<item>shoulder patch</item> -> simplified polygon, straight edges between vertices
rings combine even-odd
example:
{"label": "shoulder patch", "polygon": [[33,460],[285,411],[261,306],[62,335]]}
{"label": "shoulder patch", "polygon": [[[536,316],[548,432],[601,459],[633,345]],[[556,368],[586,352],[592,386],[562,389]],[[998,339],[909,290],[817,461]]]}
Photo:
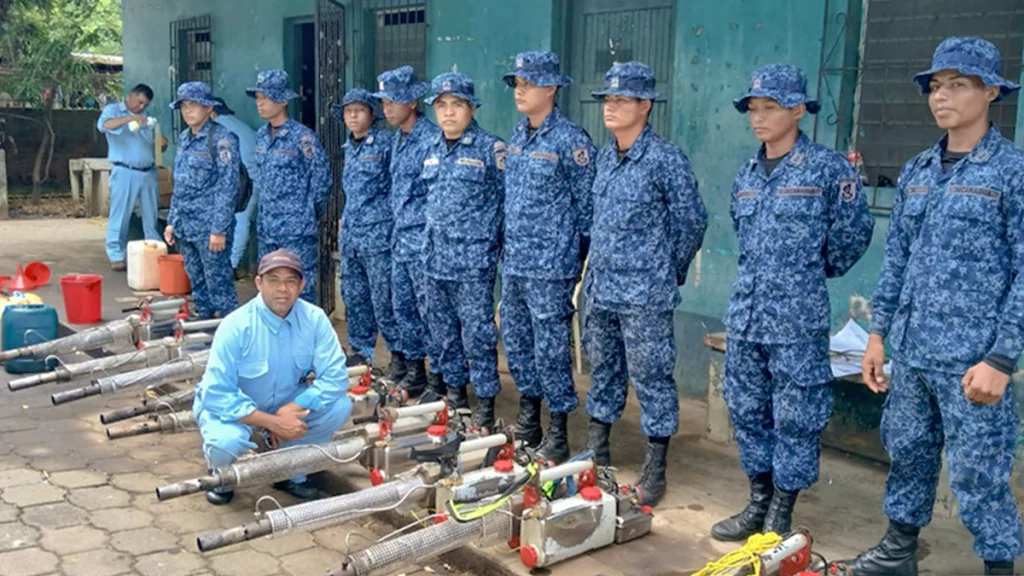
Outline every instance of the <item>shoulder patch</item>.
{"label": "shoulder patch", "polygon": [[590,159],[589,150],[585,147],[578,147],[573,149],[573,159],[577,165],[583,167],[589,165]]}
{"label": "shoulder patch", "polygon": [[506,147],[505,143],[499,140],[494,143],[495,163],[499,171],[505,171]]}
{"label": "shoulder patch", "polygon": [[300,146],[304,156],[308,159],[313,159],[315,156],[315,137],[309,133],[305,133],[300,138]]}
{"label": "shoulder patch", "polygon": [[857,195],[857,180],[854,178],[841,178],[839,181],[839,193],[841,201],[847,203],[853,202]]}
{"label": "shoulder patch", "polygon": [[229,146],[228,148],[221,147],[219,151],[219,158],[222,163],[226,164],[231,162],[232,158],[232,153]]}

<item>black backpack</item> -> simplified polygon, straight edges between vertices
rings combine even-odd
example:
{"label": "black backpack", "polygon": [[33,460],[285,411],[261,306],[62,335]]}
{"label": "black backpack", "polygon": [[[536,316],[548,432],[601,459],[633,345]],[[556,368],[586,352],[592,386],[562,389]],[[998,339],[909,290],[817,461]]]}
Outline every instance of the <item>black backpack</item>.
{"label": "black backpack", "polygon": [[[243,162],[239,162],[240,173],[239,176],[239,187],[234,210],[236,214],[245,210],[253,192],[253,183]],[[215,133],[221,126],[215,122],[213,122],[210,133],[208,136],[208,144],[210,157],[215,159],[215,145],[216,140]]]}

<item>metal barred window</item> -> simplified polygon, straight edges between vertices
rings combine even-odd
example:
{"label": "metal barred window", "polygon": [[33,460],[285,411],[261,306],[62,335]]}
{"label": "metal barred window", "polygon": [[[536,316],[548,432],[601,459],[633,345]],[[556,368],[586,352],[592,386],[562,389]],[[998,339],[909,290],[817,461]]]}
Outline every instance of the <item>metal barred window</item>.
{"label": "metal barred window", "polygon": [[[828,25],[842,28],[832,34],[832,41],[822,48],[822,70],[818,96],[824,101],[830,99],[836,110],[835,116],[815,120],[838,126],[835,145],[840,152],[857,151],[862,156],[867,186],[880,188],[868,194],[874,209],[891,209],[892,192],[885,189],[894,187],[902,166],[917,153],[933,145],[942,135],[928,108],[927,99],[912,81],[913,74],[928,69],[934,48],[947,36],[980,36],[994,43],[1000,50],[1002,58],[1002,75],[1013,80],[1020,78],[1022,50],[1024,46],[1024,0],[828,0],[833,6],[838,2],[849,9]],[[1006,138],[1014,139],[1018,98],[1012,97],[993,104],[990,118]],[[848,52],[841,67],[824,65],[844,49]]]}
{"label": "metal barred window", "polygon": [[[212,85],[212,46],[211,16],[205,15],[176,21],[170,22],[170,84],[172,102],[176,97],[177,87],[184,82],[201,81]],[[172,114],[175,135],[182,130],[180,114]]]}

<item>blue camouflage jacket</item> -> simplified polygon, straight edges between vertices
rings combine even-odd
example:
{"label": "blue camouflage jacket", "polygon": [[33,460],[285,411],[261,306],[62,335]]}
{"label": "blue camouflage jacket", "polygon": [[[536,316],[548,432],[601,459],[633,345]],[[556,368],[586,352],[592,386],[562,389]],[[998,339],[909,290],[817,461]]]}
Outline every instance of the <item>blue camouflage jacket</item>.
{"label": "blue camouflage jacket", "polygon": [[958,162],[947,174],[942,171],[941,161],[946,139],[907,162],[901,173],[886,240],[884,263],[872,304],[871,332],[887,336],[896,356],[919,368],[962,373],[991,353],[1016,361],[1024,347],[1024,282],[1019,273],[1024,260],[1024,152],[1002,137],[994,125],[969,155]]}
{"label": "blue camouflage jacket", "polygon": [[595,173],[595,148],[588,133],[565,118],[556,107],[533,135],[529,135],[527,118],[518,124],[509,143],[505,184],[506,190],[503,274],[545,279],[577,279],[581,268],[580,237],[589,237],[593,211],[592,190]]}
{"label": "blue camouflage jacket", "polygon": [[827,336],[830,326],[830,307],[826,279],[842,276],[862,257],[871,240],[874,224],[858,175],[846,158],[801,134],[790,153],[781,160],[770,176],[765,173],[763,149],[738,171],[733,187],[730,212],[739,241],[738,271],[724,321],[730,338],[773,344],[791,343]]}
{"label": "blue camouflage jacket", "polygon": [[662,138],[647,126],[622,160],[618,160],[615,139],[600,150],[597,160],[597,171],[593,191],[594,208],[587,284],[587,298],[595,307],[613,310],[647,309],[672,310],[681,300],[677,287],[684,284],[690,262],[701,245],[707,224],[707,214],[687,158],[680,149]]}
{"label": "blue camouflage jacket", "polygon": [[[234,227],[234,211],[239,184],[239,167],[240,159],[238,138],[227,129],[216,124],[212,121],[207,121],[194,136],[188,127],[179,135],[173,173],[174,188],[167,223],[172,226],[176,237],[191,241],[204,241],[212,234],[232,234]],[[209,138],[214,139],[212,156]]]}
{"label": "blue camouflage jacket", "polygon": [[326,154],[314,132],[290,118],[285,124],[273,131],[268,122],[257,131],[255,160],[259,167],[259,183],[260,194],[257,224],[258,236],[266,238],[293,238],[317,236],[317,224],[324,210],[331,191],[332,177]]}
{"label": "blue camouflage jacket", "polygon": [[441,130],[427,118],[420,116],[412,130],[403,137],[400,133],[396,133],[392,140],[391,163],[390,170],[392,182],[391,189],[391,203],[394,217],[393,246],[392,258],[399,262],[421,261],[424,257],[426,217],[427,189],[425,180],[421,177],[426,159],[440,136]]}
{"label": "blue camouflage jacket", "polygon": [[500,251],[504,194],[504,180],[503,175],[506,149],[504,142],[480,128],[474,120],[455,146],[449,151],[443,133],[439,132],[423,164],[422,178],[426,182],[428,193],[426,212],[426,238],[427,274],[434,278],[452,280],[469,280],[485,278],[495,273]]}
{"label": "blue camouflage jacket", "polygon": [[347,256],[382,253],[390,250],[393,216],[389,196],[391,188],[390,170],[392,147],[390,134],[375,126],[370,129],[362,143],[356,146],[350,137],[344,145],[344,164],[342,186],[345,198],[341,221],[341,232],[339,243],[341,253]]}

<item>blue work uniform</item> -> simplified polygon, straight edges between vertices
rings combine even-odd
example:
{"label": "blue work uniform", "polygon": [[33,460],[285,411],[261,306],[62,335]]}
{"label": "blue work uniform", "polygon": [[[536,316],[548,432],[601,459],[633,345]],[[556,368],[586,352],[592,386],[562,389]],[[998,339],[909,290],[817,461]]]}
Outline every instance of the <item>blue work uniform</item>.
{"label": "blue work uniform", "polygon": [[[208,120],[194,135],[189,127],[183,131],[178,140],[173,176],[174,189],[167,223],[172,227],[178,248],[184,258],[186,271],[192,286],[192,296],[196,311],[200,317],[225,316],[237,307],[237,298],[230,258],[233,238],[234,210],[238,191],[239,157],[237,138],[226,129]],[[222,234],[226,236],[226,248],[219,252],[209,251],[210,234]]]}
{"label": "blue work uniform", "polygon": [[267,124],[258,129],[256,140],[255,162],[258,167],[261,198],[258,204],[257,230],[259,258],[280,248],[290,250],[299,256],[303,264],[303,277],[308,280],[301,296],[306,301],[316,303],[316,287],[319,277],[318,272],[319,242],[318,223],[326,208],[331,189],[331,171],[325,151],[313,131],[290,118],[282,126],[274,128]]}
{"label": "blue work uniform", "polygon": [[106,121],[134,115],[127,108],[124,102],[108,104],[103,110],[97,122],[97,129],[106,136],[108,147],[108,159],[113,165],[110,176],[110,209],[105,244],[106,253],[111,262],[125,262],[130,220],[136,201],[141,205],[141,217],[144,235],[147,240],[162,240],[162,234],[157,230],[158,218],[159,189],[157,170],[155,163],[155,132],[152,127],[142,126],[134,132],[126,125],[110,131],[103,126]]}
{"label": "blue work uniform", "polygon": [[345,197],[339,242],[341,260],[340,267],[341,293],[346,305],[349,344],[352,350],[361,352],[366,357],[372,359],[378,333],[382,335],[390,349],[395,349],[398,339],[394,318],[391,289],[392,284],[391,235],[394,222],[389,196],[391,187],[390,171],[392,143],[390,134],[374,126],[359,144],[350,137],[344,145],[344,166],[342,184]]}
{"label": "blue work uniform", "polygon": [[632,381],[641,405],[641,429],[649,437],[670,437],[678,428],[678,396],[673,374],[676,353],[672,312],[681,300],[678,288],[684,284],[689,266],[702,242],[708,218],[688,160],[681,150],[646,127],[620,161],[614,139],[599,151],[596,162],[597,171],[593,191],[594,210],[588,273],[585,283],[584,345],[592,366],[592,386],[587,399],[587,411],[593,418],[610,425],[618,420],[625,406],[628,381]]}
{"label": "blue work uniform", "polygon": [[[257,446],[250,440],[253,428],[239,421],[257,410],[270,414],[293,402],[311,412],[303,421],[308,425],[308,432],[300,439],[281,443],[279,447],[328,443],[335,432],[348,420],[352,406],[346,392],[349,385],[344,356],[331,323],[321,308],[299,299],[285,318],[281,318],[269,309],[261,296],[257,296],[227,317],[218,328],[204,375],[197,388],[192,408],[203,439],[203,452],[212,470],[229,466],[239,457]],[[316,377],[310,384],[306,377],[311,373]]]}
{"label": "blue work uniform", "polygon": [[1014,388],[1012,378],[1001,400],[995,405],[978,405],[967,399],[961,383],[966,370],[992,356],[1004,359],[1011,372],[1024,346],[1024,278],[1018,273],[1024,265],[1024,154],[992,126],[972,152],[944,172],[942,162],[947,138],[910,160],[901,171],[886,240],[885,258],[872,305],[871,332],[888,338],[894,357],[892,379],[882,421],[882,439],[891,459],[884,504],[885,513],[893,520],[921,527],[930,522],[941,465],[941,452],[945,446],[951,487],[957,499],[962,522],[975,537],[974,552],[987,561],[1011,561],[1022,553],[1021,518],[1010,486],[1019,422],[1014,407]]}
{"label": "blue work uniform", "polygon": [[497,373],[497,330],[494,318],[494,292],[503,215],[505,143],[481,128],[474,120],[450,150],[442,132],[435,138],[423,163],[422,177],[428,189],[426,208],[426,271],[429,278],[427,304],[430,329],[440,348],[440,367],[448,387],[463,388],[471,381],[478,397],[493,398],[501,391]]}
{"label": "blue work uniform", "polygon": [[238,138],[241,162],[245,167],[253,187],[252,194],[243,211],[235,214],[235,227],[234,242],[231,257],[232,268],[238,268],[249,242],[249,234],[253,214],[258,203],[259,168],[255,161],[256,133],[248,124],[233,115],[219,114],[214,121],[227,129]]}
{"label": "blue work uniform", "polygon": [[828,423],[833,403],[829,354],[830,303],[825,279],[842,276],[862,257],[871,239],[874,224],[858,175],[846,158],[800,134],[792,149],[769,174],[763,148],[736,173],[729,212],[739,239],[738,271],[724,321],[727,329],[727,343],[724,390],[745,473],[749,476],[772,472],[775,485],[787,492],[803,491],[818,480],[821,433]]}
{"label": "blue work uniform", "polygon": [[569,347],[573,306],[572,297],[582,266],[581,246],[588,245],[593,208],[591,190],[594,183],[596,150],[588,134],[570,121],[556,107],[531,135],[527,118],[518,124],[509,143],[506,173],[505,229],[502,262],[502,303],[500,308],[502,335],[510,372],[521,394],[528,397],[545,399],[551,412],[572,413],[579,402],[572,379],[572,367]]}
{"label": "blue work uniform", "polygon": [[435,374],[440,372],[439,359],[441,349],[429,329],[427,318],[427,277],[424,273],[427,190],[426,182],[420,177],[431,146],[441,137],[441,130],[426,118],[420,117],[409,134],[396,133],[393,139],[391,157],[391,202],[394,219],[392,246],[392,296],[394,313],[401,350],[409,360],[419,360],[429,355],[431,359],[430,371]]}

